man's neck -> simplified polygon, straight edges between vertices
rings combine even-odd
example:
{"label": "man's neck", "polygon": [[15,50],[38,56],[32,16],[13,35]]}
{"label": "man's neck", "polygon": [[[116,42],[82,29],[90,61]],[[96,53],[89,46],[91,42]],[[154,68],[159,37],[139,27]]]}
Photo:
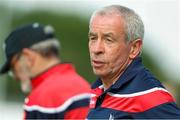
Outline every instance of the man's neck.
{"label": "man's neck", "polygon": [[107,89],[117,81],[124,71],[121,71],[120,73],[112,76],[102,77],[101,78],[105,91]]}
{"label": "man's neck", "polygon": [[115,83],[124,72],[129,65],[133,60],[127,60],[120,69],[115,72],[112,74],[105,76],[99,77],[101,78],[105,91],[107,89]]}
{"label": "man's neck", "polygon": [[34,74],[36,77],[39,73],[43,73],[42,72],[47,70],[53,66],[61,62],[60,61],[60,60],[56,58],[51,58],[53,59],[45,59],[40,61],[36,66],[37,66],[35,70],[34,68]]}

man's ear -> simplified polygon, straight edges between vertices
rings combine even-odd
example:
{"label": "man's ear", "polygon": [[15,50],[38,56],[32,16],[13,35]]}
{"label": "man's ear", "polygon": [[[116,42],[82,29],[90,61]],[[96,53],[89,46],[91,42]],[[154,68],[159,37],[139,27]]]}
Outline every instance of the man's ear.
{"label": "man's ear", "polygon": [[33,66],[35,62],[36,56],[35,52],[27,48],[24,48],[22,51],[23,54],[25,58],[27,63],[29,66]]}
{"label": "man's ear", "polygon": [[131,42],[130,55],[129,54],[130,59],[133,59],[139,55],[141,51],[142,47],[142,39],[137,39]]}

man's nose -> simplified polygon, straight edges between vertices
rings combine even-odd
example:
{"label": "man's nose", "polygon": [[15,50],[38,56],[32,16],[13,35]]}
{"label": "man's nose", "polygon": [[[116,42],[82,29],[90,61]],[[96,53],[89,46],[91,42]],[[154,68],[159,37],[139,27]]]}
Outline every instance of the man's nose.
{"label": "man's nose", "polygon": [[96,54],[99,54],[104,52],[104,44],[102,40],[100,39],[98,39],[95,43],[93,48],[93,52]]}

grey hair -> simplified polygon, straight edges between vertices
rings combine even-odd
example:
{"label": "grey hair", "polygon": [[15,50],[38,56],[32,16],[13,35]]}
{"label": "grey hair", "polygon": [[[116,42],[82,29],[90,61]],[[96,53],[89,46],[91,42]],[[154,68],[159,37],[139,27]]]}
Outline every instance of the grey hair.
{"label": "grey hair", "polygon": [[129,41],[135,40],[138,39],[142,39],[143,41],[144,35],[144,26],[143,22],[139,16],[139,15],[134,12],[133,10],[123,6],[119,5],[111,5],[109,6],[108,6],[94,12],[91,18],[90,22],[90,24],[92,20],[95,15],[103,15],[101,16],[105,15],[110,14],[110,15],[117,14],[121,16],[124,20],[125,24],[125,28],[126,40]]}
{"label": "grey hair", "polygon": [[41,54],[42,56],[47,57],[52,57],[53,56],[58,57],[60,48],[60,44],[58,40],[54,38],[50,39],[48,39],[44,41],[38,43],[31,46],[30,49],[31,49]]}

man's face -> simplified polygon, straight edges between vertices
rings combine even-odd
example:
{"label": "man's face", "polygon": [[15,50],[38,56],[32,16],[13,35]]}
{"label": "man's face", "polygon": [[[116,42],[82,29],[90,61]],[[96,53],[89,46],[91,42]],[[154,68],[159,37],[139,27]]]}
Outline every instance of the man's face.
{"label": "man's face", "polygon": [[25,93],[30,92],[31,86],[31,79],[30,81],[31,76],[30,73],[31,73],[29,68],[27,64],[27,60],[23,54],[16,56],[14,56],[11,62],[11,68],[13,75],[13,76],[16,80],[20,80],[21,84],[21,90]]}
{"label": "man's face", "polygon": [[90,24],[89,37],[89,49],[92,67],[95,74],[101,77],[107,77],[111,76],[116,75],[122,71],[126,68],[129,62],[130,46],[129,42],[126,42],[125,37],[124,21],[122,20],[121,16],[115,15],[103,15],[105,16],[99,15],[95,15],[97,16],[94,16]]}

